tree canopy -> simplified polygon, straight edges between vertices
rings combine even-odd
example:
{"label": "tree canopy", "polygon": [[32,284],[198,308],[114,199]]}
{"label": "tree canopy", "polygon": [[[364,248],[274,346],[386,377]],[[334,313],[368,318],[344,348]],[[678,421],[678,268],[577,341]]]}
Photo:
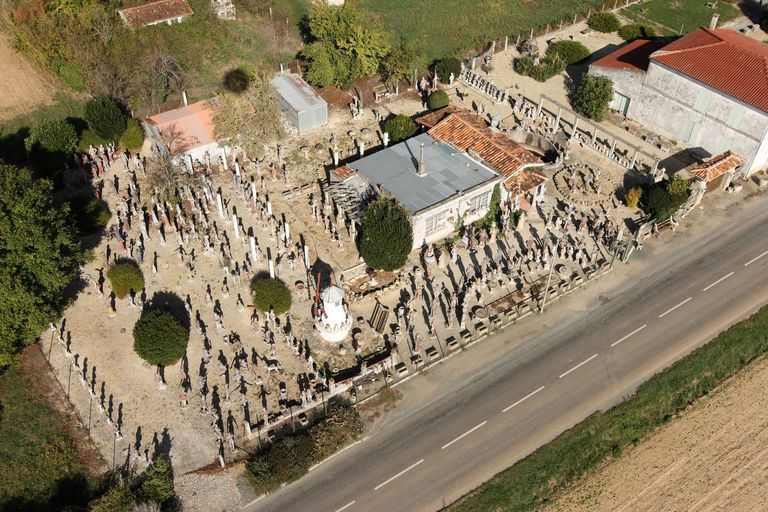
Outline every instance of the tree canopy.
{"label": "tree canopy", "polygon": [[428,108],[431,110],[437,110],[445,107],[449,105],[449,98],[447,94],[444,90],[436,90],[429,96],[428,101]]}
{"label": "tree canopy", "polygon": [[79,139],[76,129],[72,124],[65,120],[50,119],[42,122],[33,127],[29,135],[24,142],[30,163],[38,174],[48,177],[55,177],[60,173],[64,165],[69,162],[77,146]]}
{"label": "tree canopy", "polygon": [[106,95],[102,94],[91,99],[86,103],[85,110],[85,118],[90,128],[103,139],[112,142],[117,141],[127,128],[127,121],[128,117],[115,100]]}
{"label": "tree canopy", "polygon": [[585,75],[572,100],[572,107],[578,113],[584,116],[597,121],[601,121],[608,106],[613,98],[613,83],[611,79],[606,77],[590,75]]}
{"label": "tree canopy", "polygon": [[275,314],[281,314],[289,310],[291,305],[292,300],[290,291],[287,286],[282,280],[269,278],[268,276],[256,276],[251,283],[251,290],[255,308],[260,311],[266,312],[273,310]]}
{"label": "tree canopy", "polygon": [[144,312],[134,326],[133,332],[134,340],[134,351],[143,359],[153,365],[170,366],[181,358],[186,351],[189,337],[189,331],[177,317],[168,310],[149,310]]}
{"label": "tree canopy", "polygon": [[620,21],[616,15],[607,11],[599,12],[591,15],[587,23],[590,28],[599,32],[608,33],[617,31],[620,27]]}
{"label": "tree canopy", "polygon": [[647,205],[651,212],[657,220],[663,220],[674,214],[685,202],[688,198],[688,182],[676,175],[667,181],[654,184],[648,191]]}
{"label": "tree canopy", "polygon": [[619,36],[626,41],[631,41],[636,39],[657,37],[656,29],[652,25],[638,24],[629,24],[621,27],[618,31]]}
{"label": "tree canopy", "polygon": [[550,57],[556,55],[563,61],[566,66],[572,65],[580,61],[584,60],[590,56],[590,51],[581,43],[577,41],[563,40],[554,43],[549,46],[546,51],[546,55]]}
{"label": "tree canopy", "polygon": [[417,130],[417,125],[410,117],[403,115],[398,115],[385,121],[383,130],[388,133],[392,142],[398,142],[406,139],[414,135]]}
{"label": "tree canopy", "polygon": [[160,456],[155,459],[147,470],[145,475],[145,479],[141,486],[141,493],[147,498],[159,504],[163,504],[174,496],[174,482],[172,468],[170,461],[164,456]]}
{"label": "tree canopy", "polygon": [[30,171],[6,164],[0,163],[0,367],[8,365],[17,351],[24,345],[34,342],[35,338],[58,316],[65,304],[64,289],[76,279],[79,273],[80,250],[66,208],[59,209],[52,203],[52,185],[49,180],[34,179]]}
{"label": "tree canopy", "polygon": [[362,235],[360,243],[360,254],[370,267],[387,271],[393,271],[403,266],[407,259],[413,245],[413,232],[409,213],[395,200],[383,197],[379,197],[367,206],[362,223]]}
{"label": "tree canopy", "polygon": [[331,84],[347,89],[356,78],[377,73],[385,57],[390,53],[391,47],[388,41],[387,34],[371,23],[364,19],[360,13],[351,7],[338,7],[313,4],[307,18],[307,28],[313,41],[301,52],[309,61],[309,69],[306,77],[308,82],[324,87]]}
{"label": "tree canopy", "polygon": [[219,94],[211,104],[215,112],[214,121],[216,136],[222,139],[232,138],[237,140],[239,145],[244,148],[248,156],[261,152],[264,144],[282,139],[285,134],[282,118],[278,106],[274,90],[267,75],[260,73],[252,75],[246,89],[240,93],[225,91]]}

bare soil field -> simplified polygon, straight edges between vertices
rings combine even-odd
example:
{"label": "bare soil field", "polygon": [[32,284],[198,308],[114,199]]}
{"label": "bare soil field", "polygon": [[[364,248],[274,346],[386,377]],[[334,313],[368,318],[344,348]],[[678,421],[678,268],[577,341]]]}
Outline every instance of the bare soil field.
{"label": "bare soil field", "polygon": [[53,95],[55,90],[50,79],[44,76],[29,62],[21,55],[13,49],[11,40],[5,33],[0,33],[0,67],[3,71],[0,75],[0,122],[13,118],[39,106],[51,104]]}
{"label": "bare soil field", "polygon": [[768,398],[764,391],[768,382],[768,359],[762,358],[708,396],[703,398],[684,414],[644,440],[636,447],[627,449],[621,458],[607,463],[554,501],[545,511],[633,511],[744,511],[763,510],[768,500]]}

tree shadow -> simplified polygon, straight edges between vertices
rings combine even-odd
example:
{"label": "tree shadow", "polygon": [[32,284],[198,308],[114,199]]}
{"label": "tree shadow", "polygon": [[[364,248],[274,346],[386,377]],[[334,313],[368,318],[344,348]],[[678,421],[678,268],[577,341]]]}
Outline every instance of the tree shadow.
{"label": "tree shadow", "polygon": [[185,329],[190,330],[191,324],[190,317],[185,307],[185,303],[179,296],[174,293],[163,291],[159,291],[154,293],[147,306],[147,310],[160,311],[168,311],[181,322]]}

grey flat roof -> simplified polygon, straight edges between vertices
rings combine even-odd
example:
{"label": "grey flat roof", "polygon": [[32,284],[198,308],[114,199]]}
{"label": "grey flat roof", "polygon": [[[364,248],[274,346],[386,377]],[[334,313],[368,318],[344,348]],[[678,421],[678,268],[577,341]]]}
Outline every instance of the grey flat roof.
{"label": "grey flat roof", "polygon": [[274,78],[271,83],[281,97],[297,112],[301,112],[315,108],[321,105],[326,105],[325,100],[320,97],[298,74],[282,74]]}
{"label": "grey flat roof", "polygon": [[[436,140],[425,132],[417,136],[347,164],[364,176],[375,186],[382,186],[387,190],[405,207],[414,214],[439,203],[453,196],[458,192],[464,192],[498,177],[495,172],[463,153],[458,152],[448,144]],[[417,174],[421,143],[424,143],[424,158],[426,166],[426,175],[421,177]]]}

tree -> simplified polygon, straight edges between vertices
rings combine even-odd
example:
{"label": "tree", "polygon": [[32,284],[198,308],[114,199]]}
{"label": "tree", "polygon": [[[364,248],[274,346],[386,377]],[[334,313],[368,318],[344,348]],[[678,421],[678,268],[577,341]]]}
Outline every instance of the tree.
{"label": "tree", "polygon": [[448,57],[435,61],[433,68],[443,82],[447,82],[452,73],[457,79],[461,71],[461,61],[455,57]]}
{"label": "tree", "polygon": [[392,49],[388,55],[382,60],[382,72],[387,82],[395,86],[401,81],[410,77],[412,70],[417,67],[421,56],[414,46],[405,40],[401,40],[398,46]]}
{"label": "tree", "polygon": [[190,181],[191,176],[182,162],[184,152],[194,141],[187,140],[177,128],[173,127],[160,133],[164,145],[167,151],[160,153],[156,153],[147,161],[146,170],[147,179],[151,187],[159,193],[160,197],[166,200],[174,200],[177,190]]}
{"label": "tree", "polygon": [[176,316],[166,310],[149,310],[144,312],[134,326],[133,332],[134,340],[134,351],[143,359],[153,365],[170,366],[181,358],[186,351],[189,337],[189,331]]}
{"label": "tree", "polygon": [[563,40],[554,43],[547,48],[546,55],[551,58],[556,55],[563,61],[566,66],[569,66],[586,59],[590,56],[590,51],[581,43],[577,41]]}
{"label": "tree", "polygon": [[51,120],[44,121],[32,128],[30,134],[25,140],[25,146],[31,163],[46,175],[52,177],[58,175],[66,163],[70,161],[78,143],[79,138],[75,127],[66,120]]}
{"label": "tree", "polygon": [[436,90],[429,96],[428,101],[428,108],[431,110],[437,110],[445,107],[449,105],[449,98],[447,94],[444,90]]}
{"label": "tree", "polygon": [[396,201],[383,197],[379,197],[367,206],[362,223],[362,235],[360,245],[361,256],[370,267],[387,271],[392,271],[401,267],[405,263],[413,245],[413,232],[409,213]]}
{"label": "tree", "polygon": [[578,113],[596,121],[601,121],[605,111],[612,100],[613,96],[613,83],[611,79],[606,77],[590,75],[585,75],[581,83],[572,100],[572,107]]}
{"label": "tree", "polygon": [[90,503],[88,508],[89,512],[134,512],[135,500],[129,488],[124,486],[117,487],[111,487],[104,495]]}
{"label": "tree", "polygon": [[628,190],[626,194],[625,200],[627,207],[632,209],[637,208],[639,202],[642,196],[643,191],[641,187],[637,186]]}
{"label": "tree", "polygon": [[417,130],[417,126],[413,120],[409,117],[404,115],[397,115],[384,122],[384,131],[388,133],[392,142],[398,142],[406,139],[414,135]]}
{"label": "tree", "polygon": [[260,73],[253,75],[247,89],[241,93],[225,92],[221,93],[210,103],[214,110],[214,124],[216,136],[221,139],[232,139],[245,149],[246,154],[253,155],[262,151],[264,145],[280,140],[286,135],[274,90],[267,75]]}
{"label": "tree", "polygon": [[318,4],[314,4],[310,9],[307,19],[306,25],[313,42],[305,48],[302,54],[309,62],[308,81],[320,86],[335,85],[347,89],[356,78],[374,74],[379,71],[384,58],[390,54],[390,46],[387,35],[377,27],[365,21],[358,11],[349,7],[340,8]]}
{"label": "tree", "polygon": [[81,254],[67,208],[55,208],[52,199],[52,186],[49,180],[33,179],[31,172],[26,169],[0,163],[0,368],[10,364],[15,353],[24,345],[32,343],[36,338],[58,315],[66,303],[65,288],[78,277]]}
{"label": "tree", "polygon": [[648,194],[647,204],[651,212],[657,220],[663,220],[674,214],[685,202],[688,198],[688,182],[675,175],[673,178],[665,182],[657,183],[650,187]]}
{"label": "tree", "polygon": [[143,145],[144,139],[144,132],[138,120],[131,118],[127,122],[126,131],[125,129],[120,140],[120,144],[127,149],[138,149]]}
{"label": "tree", "polygon": [[626,41],[631,41],[636,39],[657,37],[656,31],[653,26],[642,24],[628,24],[619,28],[618,33],[619,36]]}
{"label": "tree", "polygon": [[111,265],[107,271],[107,275],[115,295],[119,298],[123,298],[131,292],[138,293],[144,288],[144,281],[143,274],[138,264],[133,260],[126,258],[121,258]]}
{"label": "tree", "polygon": [[282,280],[269,278],[268,276],[258,275],[253,279],[251,286],[251,290],[255,308],[260,311],[267,312],[271,310],[276,314],[281,314],[289,310],[292,302],[290,291],[287,286]]}
{"label": "tree", "polygon": [[102,94],[91,99],[86,103],[85,110],[85,118],[91,129],[104,139],[110,141],[117,141],[127,128],[127,121],[128,117],[119,106],[116,101],[106,95]]}
{"label": "tree", "polygon": [[141,486],[141,492],[147,498],[160,504],[163,504],[174,496],[174,485],[172,467],[168,459],[164,455],[156,458],[146,472],[145,479]]}
{"label": "tree", "polygon": [[599,32],[608,33],[617,31],[620,27],[620,23],[618,17],[614,14],[610,12],[597,12],[599,13],[592,14],[587,22],[589,27]]}

